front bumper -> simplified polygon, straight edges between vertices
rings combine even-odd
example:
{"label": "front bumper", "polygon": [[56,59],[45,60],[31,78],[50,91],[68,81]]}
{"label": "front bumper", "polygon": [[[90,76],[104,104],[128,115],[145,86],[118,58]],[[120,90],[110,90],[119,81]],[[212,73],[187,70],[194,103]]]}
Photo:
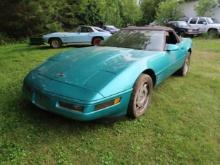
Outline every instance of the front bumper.
{"label": "front bumper", "polygon": [[202,33],[198,31],[186,31],[185,34],[188,35],[200,35]]}
{"label": "front bumper", "polygon": [[[44,110],[52,112],[72,119],[83,121],[88,121],[96,119],[105,117],[116,116],[125,115],[127,112],[128,104],[130,99],[131,91],[131,90],[126,91],[109,97],[98,100],[94,102],[79,102],[75,100],[63,97],[56,94],[51,93],[37,89],[31,88],[33,89],[29,89],[24,86],[23,91],[27,99],[31,101],[33,104]],[[113,99],[118,98],[116,97],[120,97],[121,99],[120,103],[104,108],[105,109],[96,110],[95,106],[99,104],[104,103]],[[83,107],[83,111],[79,111],[62,107],[60,104],[61,100],[63,102],[79,105]]]}

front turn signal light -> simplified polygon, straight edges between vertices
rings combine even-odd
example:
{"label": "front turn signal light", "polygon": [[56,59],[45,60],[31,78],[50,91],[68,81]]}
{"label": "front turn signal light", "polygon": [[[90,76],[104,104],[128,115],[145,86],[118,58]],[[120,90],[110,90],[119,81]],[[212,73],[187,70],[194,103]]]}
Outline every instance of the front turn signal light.
{"label": "front turn signal light", "polygon": [[95,106],[95,110],[99,110],[112,106],[120,103],[121,99],[119,96],[118,98],[116,98],[113,100],[108,101],[100,104],[98,104]]}

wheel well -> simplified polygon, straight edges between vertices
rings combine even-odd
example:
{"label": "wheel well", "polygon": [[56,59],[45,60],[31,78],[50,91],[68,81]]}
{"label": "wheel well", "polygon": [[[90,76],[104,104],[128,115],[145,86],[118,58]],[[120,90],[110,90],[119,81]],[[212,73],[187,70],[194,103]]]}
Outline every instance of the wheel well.
{"label": "wheel well", "polygon": [[207,31],[210,32],[212,30],[219,31],[215,28],[211,28]]}
{"label": "wheel well", "polygon": [[101,38],[103,40],[105,39],[101,36],[96,36],[92,38],[92,42],[95,38]]}
{"label": "wheel well", "polygon": [[141,73],[148,74],[152,79],[154,87],[156,84],[156,77],[155,72],[151,69],[147,69]]}
{"label": "wheel well", "polygon": [[51,37],[50,39],[49,37],[48,43],[49,43],[54,39],[60,40],[62,44],[62,40],[58,37]]}

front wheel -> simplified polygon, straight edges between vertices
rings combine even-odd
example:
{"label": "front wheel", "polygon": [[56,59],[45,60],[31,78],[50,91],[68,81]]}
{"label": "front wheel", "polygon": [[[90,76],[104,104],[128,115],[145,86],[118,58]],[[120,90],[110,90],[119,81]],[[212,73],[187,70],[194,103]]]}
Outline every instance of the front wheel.
{"label": "front wheel", "polygon": [[62,45],[62,43],[60,39],[54,38],[55,39],[51,39],[49,42],[50,46],[53,48],[60,48]]}
{"label": "front wheel", "polygon": [[147,111],[150,101],[153,89],[153,84],[152,79],[149,75],[145,74],[141,74],[138,79],[137,79],[135,84],[134,87],[130,100],[128,110],[128,116],[132,118],[137,118],[144,114]]}

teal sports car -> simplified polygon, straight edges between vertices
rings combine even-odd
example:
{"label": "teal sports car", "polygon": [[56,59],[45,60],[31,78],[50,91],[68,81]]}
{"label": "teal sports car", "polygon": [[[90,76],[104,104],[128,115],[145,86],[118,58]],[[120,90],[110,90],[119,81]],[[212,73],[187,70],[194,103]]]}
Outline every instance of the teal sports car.
{"label": "teal sports car", "polygon": [[192,51],[192,43],[191,39],[178,37],[174,30],[166,27],[147,26],[145,27],[128,27],[123,29],[119,32],[112,36],[100,46],[95,46],[83,48],[77,48],[66,51],[50,58],[27,75],[24,80],[23,89],[25,96],[34,104],[42,109],[74,119],[84,121],[92,120],[100,118],[127,115],[133,118],[137,118],[144,114],[149,108],[153,88],[159,84],[175,72],[181,76],[185,76],[189,70],[190,58]]}

